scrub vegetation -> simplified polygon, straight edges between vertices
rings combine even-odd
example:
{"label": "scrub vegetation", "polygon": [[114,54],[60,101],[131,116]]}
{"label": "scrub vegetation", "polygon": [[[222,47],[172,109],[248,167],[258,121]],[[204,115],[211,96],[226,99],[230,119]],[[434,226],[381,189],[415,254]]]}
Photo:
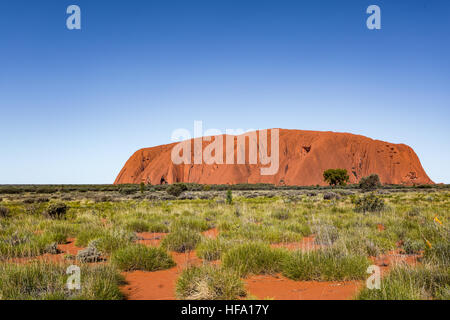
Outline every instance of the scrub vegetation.
{"label": "scrub vegetation", "polygon": [[[374,176],[360,185],[325,187],[276,187],[268,185],[203,186],[190,184],[180,184],[173,187],[144,185],[100,186],[0,186],[0,298],[8,299],[126,299],[121,287],[125,285],[124,275],[128,272],[159,272],[179,267],[174,294],[178,299],[240,299],[251,296],[244,285],[247,278],[257,276],[274,276],[296,281],[359,281],[363,284],[368,277],[367,268],[381,257],[392,255],[415,258],[417,263],[391,265],[381,280],[381,290],[369,290],[362,285],[354,299],[450,299],[449,226],[450,191],[448,186],[381,186]],[[81,290],[70,291],[66,287],[67,267],[74,264],[80,266],[83,277]],[[197,265],[179,265],[174,257],[184,254],[194,256],[200,261]]]}

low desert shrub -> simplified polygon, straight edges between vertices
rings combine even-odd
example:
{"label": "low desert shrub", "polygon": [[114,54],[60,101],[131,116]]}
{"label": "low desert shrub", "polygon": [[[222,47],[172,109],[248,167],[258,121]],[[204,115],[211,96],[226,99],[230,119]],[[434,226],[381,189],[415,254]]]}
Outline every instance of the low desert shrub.
{"label": "low desert shrub", "polygon": [[181,193],[182,193],[188,189],[185,183],[175,183],[175,184],[171,184],[166,190],[167,193],[172,196],[177,197],[181,195]]}
{"label": "low desert shrub", "polygon": [[339,194],[332,192],[328,192],[323,194],[323,199],[325,200],[340,199],[340,198]]}
{"label": "low desert shrub", "polygon": [[354,199],[355,208],[354,208],[356,212],[379,212],[385,209],[385,205],[384,200],[377,196],[373,193],[368,194],[370,195],[366,195],[360,198],[358,198]]}
{"label": "low desert shrub", "polygon": [[99,262],[103,260],[102,255],[102,253],[98,250],[97,245],[97,240],[93,240],[88,244],[87,248],[83,249],[79,251],[78,252],[76,256],[76,260],[83,263],[88,263]]}
{"label": "low desert shrub", "polygon": [[375,190],[381,186],[381,183],[378,175],[377,174],[373,174],[366,177],[361,178],[359,184],[359,188],[360,188],[364,191],[371,191]]}
{"label": "low desert shrub", "polygon": [[176,294],[178,299],[191,300],[227,300],[236,299],[245,296],[245,292],[244,285],[238,274],[231,270],[213,266],[206,266],[198,267],[194,266],[184,270],[177,281],[176,288]]}
{"label": "low desert shrub", "polygon": [[230,205],[231,203],[232,205],[233,199],[232,193],[231,189],[228,189],[226,195],[226,203]]}
{"label": "low desert shrub", "polygon": [[132,245],[118,250],[113,253],[110,260],[120,269],[124,271],[131,271],[135,270],[152,271],[167,269],[175,266],[175,263],[169,254],[163,248],[149,247],[140,244],[138,245]]}
{"label": "low desert shrub", "polygon": [[56,219],[60,219],[64,218],[67,212],[68,208],[68,206],[64,203],[52,203],[54,204],[50,204],[45,212],[46,215],[51,218]]}

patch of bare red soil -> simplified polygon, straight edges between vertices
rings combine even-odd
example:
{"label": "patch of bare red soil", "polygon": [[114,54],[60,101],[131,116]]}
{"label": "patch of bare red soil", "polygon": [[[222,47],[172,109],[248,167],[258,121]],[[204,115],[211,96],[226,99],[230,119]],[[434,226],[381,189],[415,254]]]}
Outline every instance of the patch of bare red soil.
{"label": "patch of bare red soil", "polygon": [[205,236],[205,237],[213,239],[217,238],[217,237],[219,234],[219,232],[217,228],[213,228],[208,230],[207,230],[201,233]]}
{"label": "patch of bare red soil", "polygon": [[259,275],[257,276],[252,276],[244,280],[247,292],[251,295],[261,299],[290,300],[345,300],[352,299],[363,286],[363,281],[348,281],[330,282],[308,281],[295,281],[284,277],[280,275]]}
{"label": "patch of bare red soil", "polygon": [[159,245],[161,241],[168,233],[163,233],[145,232],[140,232],[142,233],[137,233],[138,239],[136,243],[144,244],[150,246],[159,246]]}
{"label": "patch of bare red soil", "polygon": [[170,269],[150,272],[146,271],[140,271],[124,272],[122,273],[125,277],[127,284],[121,288],[121,290],[128,300],[175,300],[175,289],[176,281],[182,271],[189,266],[202,264],[202,260],[196,256],[195,251],[183,253],[170,252],[177,265]]}
{"label": "patch of bare red soil", "polygon": [[66,244],[59,244],[57,247],[60,253],[56,254],[52,254],[46,253],[42,255],[34,257],[14,258],[8,261],[15,263],[26,263],[32,261],[36,261],[36,260],[55,263],[64,263],[68,261],[64,258],[67,254],[74,256],[78,253],[78,251],[85,248],[75,246],[76,238],[69,238]]}
{"label": "patch of bare red soil", "polygon": [[381,275],[385,275],[390,269],[399,264],[405,264],[414,266],[419,263],[419,260],[422,256],[422,254],[403,254],[401,250],[397,249],[389,252],[386,254],[376,257],[370,257],[370,260],[376,265],[380,267]]}
{"label": "patch of bare red soil", "polygon": [[315,243],[315,238],[314,236],[310,236],[308,237],[304,237],[301,241],[297,242],[286,242],[271,244],[272,249],[273,248],[285,248],[289,250],[300,250],[306,252],[318,249],[324,246]]}

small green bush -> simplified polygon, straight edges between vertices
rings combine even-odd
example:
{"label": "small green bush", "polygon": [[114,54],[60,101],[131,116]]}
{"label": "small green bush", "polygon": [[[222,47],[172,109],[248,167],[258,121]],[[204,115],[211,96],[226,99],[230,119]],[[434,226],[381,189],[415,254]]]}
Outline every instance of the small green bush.
{"label": "small green bush", "polygon": [[366,191],[370,191],[375,190],[381,186],[381,183],[378,175],[377,174],[373,174],[368,176],[360,179],[359,186],[362,190]]}
{"label": "small green bush", "polygon": [[323,194],[323,199],[325,200],[340,199],[340,198],[339,194],[332,192],[328,192]]}
{"label": "small green bush", "polygon": [[166,191],[168,194],[173,196],[176,197],[180,196],[181,194],[182,193],[188,189],[185,183],[176,183],[171,185],[166,189]]}
{"label": "small green bush", "polygon": [[331,186],[342,185],[340,186],[345,186],[349,179],[349,176],[346,169],[328,169],[323,172],[323,175],[324,181],[328,182]]}
{"label": "small green bush", "polygon": [[52,203],[54,204],[50,204],[45,212],[48,217],[55,219],[60,219],[64,218],[67,212],[68,208],[68,206],[64,203]]}
{"label": "small green bush", "polygon": [[355,208],[355,212],[379,212],[385,209],[385,205],[384,200],[372,193],[359,198],[354,199]]}
{"label": "small green bush", "polygon": [[226,199],[226,203],[230,205],[231,203],[232,205],[233,199],[232,193],[231,189],[229,189],[227,190]]}
{"label": "small green bush", "polygon": [[194,266],[184,270],[177,281],[176,288],[176,294],[178,299],[189,300],[230,300],[239,298],[245,296],[245,292],[244,285],[238,274],[230,270],[212,266],[206,266],[198,267]]}
{"label": "small green bush", "polygon": [[175,266],[175,263],[169,254],[163,248],[149,247],[142,245],[130,245],[130,246],[120,249],[114,252],[111,257],[111,261],[120,269],[124,271],[131,271],[135,270],[152,271],[167,269]]}

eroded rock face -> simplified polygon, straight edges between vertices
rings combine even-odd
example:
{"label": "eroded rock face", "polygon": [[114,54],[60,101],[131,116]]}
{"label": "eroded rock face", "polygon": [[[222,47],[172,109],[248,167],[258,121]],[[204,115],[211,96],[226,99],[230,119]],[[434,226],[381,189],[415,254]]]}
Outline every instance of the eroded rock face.
{"label": "eroded rock face", "polygon": [[[223,155],[224,164],[192,164],[185,164],[175,165],[171,160],[171,152],[176,143],[142,149],[134,153],[124,166],[116,179],[114,184],[137,183],[163,184],[167,183],[184,182],[206,184],[269,183],[280,185],[325,185],[323,178],[323,171],[332,168],[346,168],[350,176],[350,183],[356,183],[363,177],[373,173],[378,174],[382,184],[429,184],[433,183],[424,171],[416,154],[409,146],[402,144],[394,144],[348,133],[309,131],[279,129],[279,168],[277,173],[273,175],[261,175],[260,169],[268,166],[259,164],[248,164],[248,156],[249,142],[245,143],[246,151],[246,164],[226,164],[226,154]],[[202,142],[203,148],[214,142],[215,138],[211,140]],[[234,156],[236,160],[237,140],[234,136]],[[194,151],[194,142],[190,139],[192,160]],[[226,136],[223,135],[224,150],[226,150]]]}

